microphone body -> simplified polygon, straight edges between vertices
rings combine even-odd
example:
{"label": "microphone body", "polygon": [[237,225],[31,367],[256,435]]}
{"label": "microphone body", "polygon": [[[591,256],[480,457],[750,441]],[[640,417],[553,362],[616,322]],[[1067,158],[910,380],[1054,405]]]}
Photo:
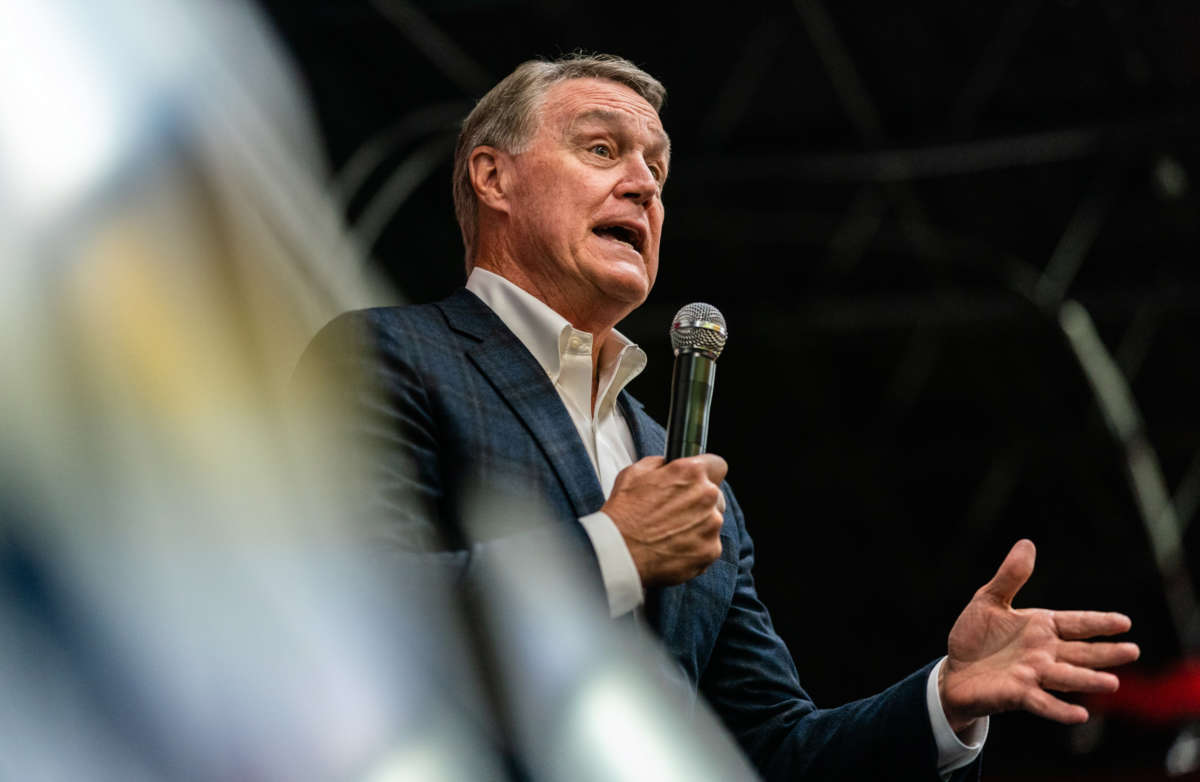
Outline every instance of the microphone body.
{"label": "microphone body", "polygon": [[705,452],[716,365],[715,360],[699,352],[689,351],[676,354],[672,378],[671,399],[667,427],[666,461],[695,455]]}
{"label": "microphone body", "polygon": [[723,349],[727,336],[724,318],[716,308],[704,303],[694,303],[686,306],[677,313],[669,333],[675,354],[667,429],[666,461],[705,453],[709,421],[709,414],[715,379],[716,360]]}

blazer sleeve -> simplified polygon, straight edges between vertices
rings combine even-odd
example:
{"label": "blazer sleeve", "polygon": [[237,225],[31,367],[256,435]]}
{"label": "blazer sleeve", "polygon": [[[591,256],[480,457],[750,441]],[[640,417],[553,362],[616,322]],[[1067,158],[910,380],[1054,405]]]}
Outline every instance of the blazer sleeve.
{"label": "blazer sleeve", "polygon": [[405,310],[403,324],[391,307],[343,313],[316,334],[299,361],[291,382],[292,414],[324,449],[328,469],[340,477],[331,483],[341,495],[336,501],[347,523],[356,526],[356,534],[377,549],[419,568],[421,576],[461,583],[495,556],[510,556],[514,550],[552,546],[569,549],[590,570],[583,580],[595,586],[594,596],[604,599],[599,567],[586,532],[576,519],[566,523],[495,523],[482,534],[465,535],[463,498],[472,487],[461,459],[447,457],[445,442],[446,399],[435,400],[428,387],[430,376],[442,371],[450,376],[463,360],[448,335],[437,333],[438,320]]}
{"label": "blazer sleeve", "polygon": [[[733,599],[699,688],[767,780],[827,780],[908,779],[941,782],[936,769],[937,752],[925,700],[926,682],[933,662],[877,695],[830,709],[818,708],[801,686],[791,655],[774,628],[767,609],[757,595],[753,580],[754,548],[741,511],[731,491],[727,491],[738,532],[738,567]],[[953,774],[954,781],[978,778],[979,762]]]}

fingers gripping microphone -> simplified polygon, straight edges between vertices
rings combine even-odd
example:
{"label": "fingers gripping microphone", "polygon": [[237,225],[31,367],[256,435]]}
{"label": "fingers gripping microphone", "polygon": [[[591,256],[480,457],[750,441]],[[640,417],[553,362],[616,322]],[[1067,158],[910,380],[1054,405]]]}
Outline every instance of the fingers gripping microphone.
{"label": "fingers gripping microphone", "polygon": [[705,452],[709,417],[715,374],[715,362],[723,349],[727,338],[725,319],[716,308],[708,304],[698,302],[684,306],[676,315],[670,329],[670,337],[676,358],[673,371],[670,408],[667,427],[666,461],[695,455]]}

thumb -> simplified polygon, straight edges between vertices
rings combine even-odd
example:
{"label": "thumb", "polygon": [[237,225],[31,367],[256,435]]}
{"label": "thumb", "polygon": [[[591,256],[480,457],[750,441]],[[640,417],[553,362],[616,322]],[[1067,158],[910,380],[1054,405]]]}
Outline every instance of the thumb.
{"label": "thumb", "polygon": [[1033,572],[1036,555],[1035,545],[1029,539],[1021,539],[1013,546],[993,578],[981,590],[1009,605],[1017,593],[1025,584]]}

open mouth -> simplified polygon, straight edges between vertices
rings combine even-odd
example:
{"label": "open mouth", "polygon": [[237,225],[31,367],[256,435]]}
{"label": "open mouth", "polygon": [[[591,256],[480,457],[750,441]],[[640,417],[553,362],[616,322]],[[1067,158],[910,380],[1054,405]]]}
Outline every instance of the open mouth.
{"label": "open mouth", "polygon": [[643,242],[640,233],[633,229],[619,225],[609,225],[607,226],[598,226],[592,230],[596,234],[603,237],[609,237],[621,242],[626,243],[636,251],[640,253],[642,249]]}

